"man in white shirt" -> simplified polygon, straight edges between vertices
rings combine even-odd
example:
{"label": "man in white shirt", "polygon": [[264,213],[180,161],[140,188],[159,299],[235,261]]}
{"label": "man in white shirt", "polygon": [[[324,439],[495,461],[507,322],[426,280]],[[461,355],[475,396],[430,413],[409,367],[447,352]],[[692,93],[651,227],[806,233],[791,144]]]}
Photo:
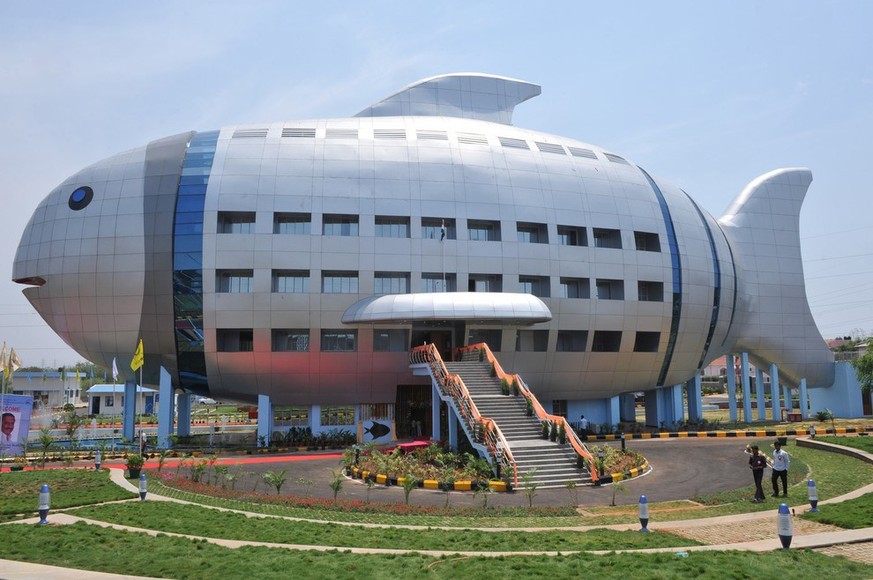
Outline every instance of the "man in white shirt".
{"label": "man in white shirt", "polygon": [[778,483],[780,479],[782,483],[783,497],[787,497],[787,476],[790,460],[789,454],[781,449],[781,443],[777,440],[774,444],[773,460],[771,481],[773,489],[773,497],[779,497],[779,488]]}
{"label": "man in white shirt", "polygon": [[15,426],[15,416],[9,412],[2,413],[2,427],[0,427],[0,443],[7,445],[13,443],[12,433],[13,433]]}

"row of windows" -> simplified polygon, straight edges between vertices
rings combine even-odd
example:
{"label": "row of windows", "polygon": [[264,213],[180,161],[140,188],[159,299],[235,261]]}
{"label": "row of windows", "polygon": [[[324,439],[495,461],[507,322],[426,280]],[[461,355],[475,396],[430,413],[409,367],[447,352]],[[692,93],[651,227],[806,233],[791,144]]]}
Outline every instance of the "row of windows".
{"label": "row of windows", "polygon": [[[272,293],[308,293],[310,289],[310,270],[272,270]],[[253,293],[254,281],[254,270],[218,270],[216,276],[216,291],[220,293]],[[355,271],[323,271],[321,275],[321,293],[357,294],[359,290],[359,273]],[[376,295],[410,293],[410,272],[374,272],[374,291]],[[457,275],[453,273],[422,273],[419,291],[425,293],[457,291]],[[590,278],[559,277],[559,297],[571,299],[590,299]],[[518,279],[518,292],[531,294],[541,298],[551,298],[551,283],[549,277],[520,275]],[[503,292],[503,276],[499,274],[469,274],[467,290],[471,292]],[[623,280],[609,279],[595,279],[595,297],[604,300],[625,300],[625,285]],[[663,282],[651,281],[637,281],[637,296],[640,301],[662,302],[664,294]]]}
{"label": "row of windows", "polygon": [[[312,213],[274,213],[273,218],[273,234],[311,235]],[[256,213],[219,211],[217,233],[240,234],[255,234]],[[344,214],[323,214],[322,219],[322,235],[329,236],[354,237],[359,236],[359,216]],[[375,216],[375,237],[400,238],[411,238],[410,218],[401,216]],[[457,239],[456,219],[421,217],[421,237],[425,239]],[[467,239],[474,241],[501,241],[501,223],[493,220],[467,219]],[[516,238],[519,243],[549,244],[548,224],[530,222],[516,222]],[[588,246],[588,230],[583,226],[557,225],[557,244],[569,246]],[[607,228],[591,228],[594,247],[622,249],[621,230]],[[635,249],[642,251],[661,252],[658,233],[634,231]]]}
{"label": "row of windows", "polygon": [[[272,352],[310,352],[310,329],[272,329]],[[325,352],[357,352],[358,331],[353,329],[322,329],[320,337],[320,351]],[[406,352],[409,348],[409,331],[405,329],[373,329],[373,352]],[[218,329],[217,334],[218,352],[253,352],[253,329]],[[550,330],[518,330],[516,336],[515,350],[519,352],[546,352]],[[557,330],[556,352],[585,352],[590,332],[584,330]],[[592,352],[619,352],[622,338],[622,331],[594,331],[591,346]],[[635,333],[634,352],[657,352],[660,341],[660,332],[647,332],[639,331]],[[493,350],[500,351],[502,331],[494,329],[480,329],[470,336],[473,342],[485,341],[494,346]]]}

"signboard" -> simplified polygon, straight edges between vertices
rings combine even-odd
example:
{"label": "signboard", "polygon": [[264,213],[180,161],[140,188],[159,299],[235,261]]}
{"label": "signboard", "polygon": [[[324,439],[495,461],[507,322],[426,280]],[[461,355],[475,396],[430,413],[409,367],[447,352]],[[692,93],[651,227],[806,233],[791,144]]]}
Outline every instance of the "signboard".
{"label": "signboard", "polygon": [[33,406],[33,397],[28,395],[4,395],[0,399],[0,412],[2,412],[2,428],[0,428],[0,453],[7,456],[24,454],[29,431],[31,414]]}

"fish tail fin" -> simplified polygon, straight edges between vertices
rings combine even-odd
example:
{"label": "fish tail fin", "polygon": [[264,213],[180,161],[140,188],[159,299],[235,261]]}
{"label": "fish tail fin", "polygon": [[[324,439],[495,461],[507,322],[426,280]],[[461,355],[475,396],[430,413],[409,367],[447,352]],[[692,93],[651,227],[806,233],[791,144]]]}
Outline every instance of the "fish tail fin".
{"label": "fish tail fin", "polygon": [[756,366],[766,369],[769,364],[777,363],[780,380],[795,385],[805,377],[810,386],[830,386],[834,380],[834,359],[815,323],[808,304],[804,281],[799,232],[800,210],[812,178],[811,170],[804,168],[785,168],[771,171],[750,182],[731,204],[719,221],[733,248],[738,271],[738,311],[736,349],[747,352]]}

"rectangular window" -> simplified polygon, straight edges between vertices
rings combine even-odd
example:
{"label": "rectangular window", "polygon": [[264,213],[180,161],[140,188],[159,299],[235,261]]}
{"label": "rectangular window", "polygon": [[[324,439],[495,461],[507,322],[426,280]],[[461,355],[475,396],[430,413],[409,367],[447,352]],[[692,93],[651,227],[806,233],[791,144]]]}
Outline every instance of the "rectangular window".
{"label": "rectangular window", "polygon": [[250,329],[216,329],[216,340],[218,352],[253,352],[253,331]]}
{"label": "rectangular window", "polygon": [[273,230],[274,234],[310,235],[311,231],[311,213],[276,213],[274,216],[274,225]]}
{"label": "rectangular window", "polygon": [[406,329],[374,329],[373,341],[374,347],[374,352],[405,352],[409,350],[409,331]]}
{"label": "rectangular window", "polygon": [[252,292],[253,280],[253,270],[218,270],[216,273],[216,291],[220,293],[248,293]]}
{"label": "rectangular window", "polygon": [[307,406],[273,406],[274,426],[279,427],[306,427],[310,426],[310,408]]}
{"label": "rectangular window", "polygon": [[106,396],[105,399],[105,406],[110,407],[114,407],[114,396]]}
{"label": "rectangular window", "polygon": [[519,276],[519,293],[527,293],[542,298],[546,298],[550,297],[550,282],[549,277],[541,276]]}
{"label": "rectangular window", "polygon": [[595,331],[593,339],[592,348],[592,352],[619,352],[621,343],[622,331]]}
{"label": "rectangular window", "polygon": [[597,298],[603,300],[624,300],[624,288],[622,280],[604,279],[597,279],[596,282]]}
{"label": "rectangular window", "polygon": [[410,238],[410,221],[408,217],[392,216],[375,216],[375,237],[400,238]]}
{"label": "rectangular window", "polygon": [[557,337],[556,352],[584,352],[586,347],[588,332],[579,330],[559,330]]}
{"label": "rectangular window", "polygon": [[422,273],[421,286],[421,292],[427,293],[444,292],[457,292],[457,278],[455,273]]}
{"label": "rectangular window", "polygon": [[502,292],[502,275],[498,274],[470,274],[468,280],[468,292]]}
{"label": "rectangular window", "polygon": [[358,216],[351,215],[325,214],[323,217],[323,227],[322,234],[326,236],[354,237],[358,236],[359,226],[359,220]]}
{"label": "rectangular window", "polygon": [[586,229],[584,227],[572,226],[565,226],[559,225],[557,228],[559,243],[566,246],[588,246]]}
{"label": "rectangular window", "polygon": [[272,352],[309,352],[309,329],[272,329]]}
{"label": "rectangular window", "polygon": [[410,274],[399,272],[376,272],[374,276],[374,293],[378,295],[387,294],[404,294],[409,293],[409,288]]}
{"label": "rectangular window", "polygon": [[502,330],[498,329],[493,329],[473,328],[475,329],[470,329],[468,337],[468,344],[486,343],[492,352],[497,352],[501,350],[502,342]]}
{"label": "rectangular window", "polygon": [[622,245],[620,231],[616,229],[593,228],[593,235],[596,248],[612,248],[621,249]]}
{"label": "rectangular window", "polygon": [[350,426],[355,424],[355,412],[353,406],[321,406],[321,426]]}
{"label": "rectangular window", "polygon": [[659,237],[657,233],[643,232],[635,231],[634,234],[636,249],[640,251],[660,252],[661,249]]}
{"label": "rectangular window", "polygon": [[566,418],[568,413],[567,406],[567,400],[552,400],[552,414]]}
{"label": "rectangular window", "polygon": [[237,234],[245,234],[254,233],[255,229],[255,212],[234,212],[218,211],[218,233]]}
{"label": "rectangular window", "polygon": [[450,219],[421,217],[422,239],[434,239],[436,240],[449,239],[453,240],[457,238],[456,231],[456,223],[454,218]]}
{"label": "rectangular window", "polygon": [[273,270],[272,275],[272,292],[277,293],[308,293],[310,288],[310,272],[307,270]]}
{"label": "rectangular window", "polygon": [[324,352],[352,352],[356,351],[357,330],[333,329],[326,329],[321,331],[321,350]]}
{"label": "rectangular window", "polygon": [[325,271],[322,275],[322,293],[333,293],[354,294],[358,293],[358,272],[348,271]]}
{"label": "rectangular window", "polygon": [[588,278],[560,277],[560,284],[561,298],[578,299],[590,299],[590,282]]}
{"label": "rectangular window", "polygon": [[549,330],[518,330],[516,337],[516,352],[546,352],[548,343]]}
{"label": "rectangular window", "polygon": [[645,281],[638,281],[638,299],[641,301],[646,301],[663,302],[664,297],[663,282]]}
{"label": "rectangular window", "polygon": [[636,332],[634,348],[634,352],[658,352],[658,348],[660,340],[660,332]]}
{"label": "rectangular window", "polygon": [[521,243],[533,243],[548,244],[548,232],[546,224],[525,222],[517,222],[517,240]]}
{"label": "rectangular window", "polygon": [[489,220],[468,220],[468,236],[470,241],[501,241],[500,228],[500,222]]}

